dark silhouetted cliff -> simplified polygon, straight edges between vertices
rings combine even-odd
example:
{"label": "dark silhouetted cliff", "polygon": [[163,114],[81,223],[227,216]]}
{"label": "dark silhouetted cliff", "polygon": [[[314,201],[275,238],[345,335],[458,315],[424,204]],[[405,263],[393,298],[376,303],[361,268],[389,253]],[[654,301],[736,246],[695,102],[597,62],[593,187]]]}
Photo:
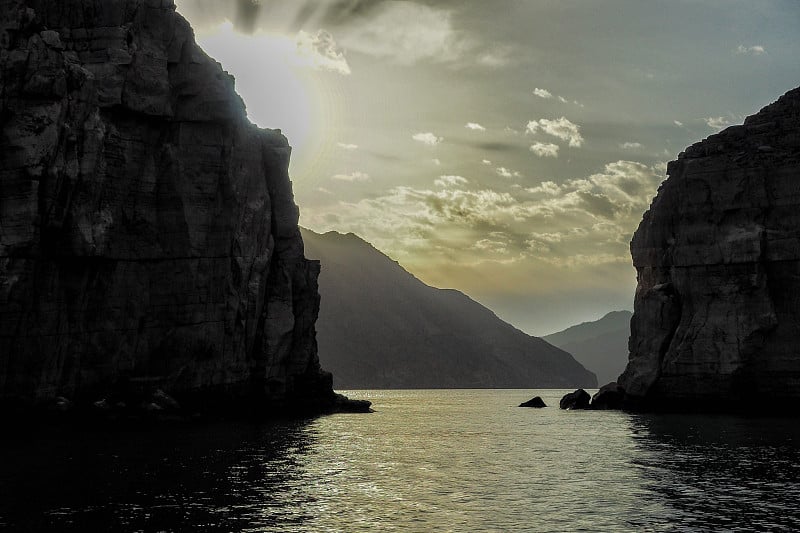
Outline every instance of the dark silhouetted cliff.
{"label": "dark silhouetted cliff", "polygon": [[321,363],[333,372],[337,388],[535,388],[596,387],[596,378],[567,353],[538,338],[527,335],[501,320],[489,310],[458,291],[433,288],[421,282],[395,262],[355,235],[330,232],[323,235],[303,230],[308,256],[321,259],[320,291],[322,298],[318,334]]}
{"label": "dark silhouetted cliff", "polygon": [[631,311],[615,311],[607,314],[598,320],[579,324],[559,332],[541,337],[546,341],[572,354],[578,362],[596,374],[599,383],[603,384],[615,381],[626,366],[628,358],[628,343],[630,332],[630,320],[632,315]]}
{"label": "dark silhouetted cliff", "polygon": [[305,260],[288,170],[290,147],[279,130],[260,130],[247,121],[243,102],[234,91],[234,79],[196,45],[191,29],[169,0],[0,0],[0,398],[5,406],[43,404],[59,396],[77,404],[120,398],[143,398],[160,389],[191,406],[212,407],[230,402],[268,411],[272,408],[325,409],[333,400],[330,376],[319,369],[314,326],[318,311],[318,262]]}
{"label": "dark silhouetted cliff", "polygon": [[800,89],[794,89],[738,126],[733,126],[690,147],[668,166],[668,176],[632,239],[631,249],[638,280],[630,342],[630,361],[619,381],[632,405],[661,409],[736,409],[767,405],[772,409],[795,409],[800,396],[800,190]]}

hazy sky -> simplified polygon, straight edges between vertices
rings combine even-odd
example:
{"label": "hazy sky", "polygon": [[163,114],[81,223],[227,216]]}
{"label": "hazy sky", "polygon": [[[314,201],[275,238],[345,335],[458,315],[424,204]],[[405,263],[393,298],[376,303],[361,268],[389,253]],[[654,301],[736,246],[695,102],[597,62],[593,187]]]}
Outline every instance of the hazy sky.
{"label": "hazy sky", "polygon": [[631,236],[664,176],[665,165],[684,147],[752,114],[800,82],[800,3],[796,0],[609,0],[325,1],[177,0],[179,10],[193,24],[199,43],[235,77],[252,121],[262,126],[282,129],[294,147],[291,173],[302,225],[317,231],[356,232],[430,285],[460,289],[523,330],[539,336],[632,304],[635,279],[628,248]]}

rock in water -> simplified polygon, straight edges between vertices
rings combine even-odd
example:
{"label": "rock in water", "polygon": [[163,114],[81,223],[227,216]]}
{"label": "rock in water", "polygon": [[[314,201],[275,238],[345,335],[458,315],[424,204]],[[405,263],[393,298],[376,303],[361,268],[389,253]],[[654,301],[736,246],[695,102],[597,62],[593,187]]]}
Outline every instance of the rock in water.
{"label": "rock in water", "polygon": [[589,409],[591,396],[583,389],[577,389],[577,390],[562,397],[559,404],[560,409],[570,410]]}
{"label": "rock in water", "polygon": [[624,390],[615,382],[607,384],[600,388],[596,394],[592,398],[590,409],[597,410],[614,410],[623,408],[624,396]]}
{"label": "rock in water", "polygon": [[547,407],[545,403],[539,395],[529,400],[520,404],[519,407],[543,408]]}
{"label": "rock in water", "polygon": [[772,405],[795,405],[800,398],[800,179],[800,89],[794,89],[738,126],[733,126],[692,146],[667,166],[668,179],[664,182],[634,236],[630,247],[638,280],[631,329],[629,364],[618,382],[625,389],[627,400],[634,406],[650,409],[726,410],[744,408],[743,401]]}
{"label": "rock in water", "polygon": [[330,375],[320,370],[314,334],[319,302],[317,288],[318,262],[305,260],[288,170],[290,146],[279,130],[261,130],[247,121],[243,102],[234,90],[234,79],[196,45],[190,25],[176,12],[172,0],[0,0],[0,402],[24,407],[61,396],[88,405],[100,397],[145,396],[159,389],[185,406],[218,407],[246,405],[257,411],[292,408],[319,411],[335,405]]}

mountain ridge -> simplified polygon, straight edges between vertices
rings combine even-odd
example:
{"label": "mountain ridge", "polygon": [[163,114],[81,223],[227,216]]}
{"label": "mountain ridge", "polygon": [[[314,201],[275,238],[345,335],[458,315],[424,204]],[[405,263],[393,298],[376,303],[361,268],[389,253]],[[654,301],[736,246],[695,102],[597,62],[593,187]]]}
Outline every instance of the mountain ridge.
{"label": "mountain ridge", "polygon": [[371,244],[352,233],[328,232],[322,235],[301,227],[308,257],[320,259],[323,265],[320,277],[321,310],[317,333],[321,365],[334,373],[337,388],[513,388],[596,386],[596,378],[567,353],[502,321],[496,314],[455,289],[441,289],[428,286]]}

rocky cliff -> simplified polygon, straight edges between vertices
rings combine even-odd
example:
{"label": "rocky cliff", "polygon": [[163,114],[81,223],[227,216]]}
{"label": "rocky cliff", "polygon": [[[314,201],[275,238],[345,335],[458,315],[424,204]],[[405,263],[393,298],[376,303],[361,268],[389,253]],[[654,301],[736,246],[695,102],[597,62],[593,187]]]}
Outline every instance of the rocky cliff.
{"label": "rocky cliff", "polygon": [[40,404],[60,396],[78,404],[100,399],[141,397],[159,389],[188,404],[246,403],[259,410],[284,407],[325,408],[333,399],[330,376],[319,369],[315,338],[318,262],[305,260],[288,170],[290,147],[280,131],[258,129],[246,120],[244,104],[234,91],[234,79],[196,45],[190,26],[176,11],[172,0],[0,0],[0,398],[5,406]]}
{"label": "rocky cliff", "polygon": [[632,239],[631,249],[638,280],[631,330],[629,364],[619,380],[631,404],[647,408],[694,409],[734,409],[766,403],[778,407],[796,406],[800,396],[800,225],[800,89],[794,89],[746,120],[744,125],[731,127],[690,147],[668,166],[668,176]]}

